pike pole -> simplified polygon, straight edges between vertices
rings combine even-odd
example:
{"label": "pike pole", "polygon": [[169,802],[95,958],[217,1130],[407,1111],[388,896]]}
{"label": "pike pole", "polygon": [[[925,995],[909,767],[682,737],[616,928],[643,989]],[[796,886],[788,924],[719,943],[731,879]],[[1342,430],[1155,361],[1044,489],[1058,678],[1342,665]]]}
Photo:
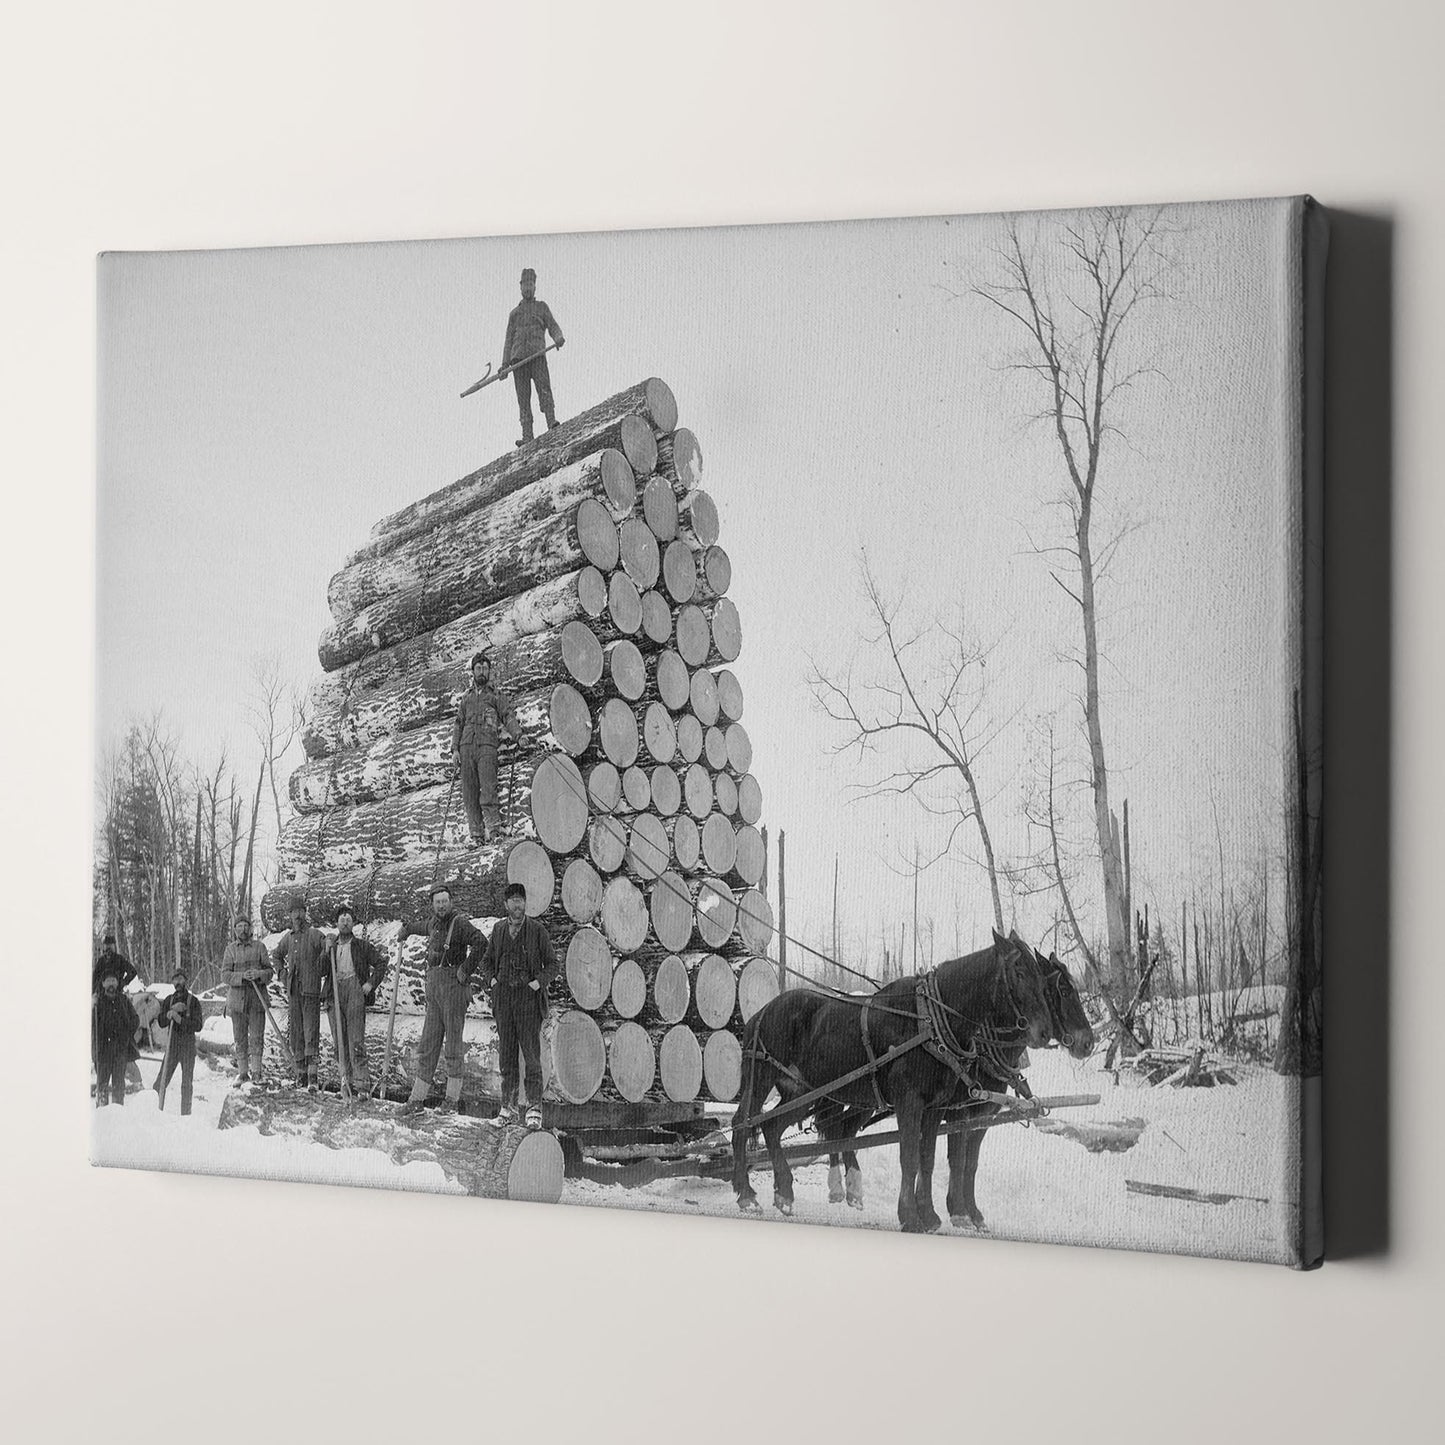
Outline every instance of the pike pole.
{"label": "pike pole", "polygon": [[502,379],[518,368],[539,359],[549,351],[557,349],[559,343],[549,342],[539,351],[527,357],[503,366],[494,373],[490,364],[482,378],[459,394],[461,398],[465,398]]}

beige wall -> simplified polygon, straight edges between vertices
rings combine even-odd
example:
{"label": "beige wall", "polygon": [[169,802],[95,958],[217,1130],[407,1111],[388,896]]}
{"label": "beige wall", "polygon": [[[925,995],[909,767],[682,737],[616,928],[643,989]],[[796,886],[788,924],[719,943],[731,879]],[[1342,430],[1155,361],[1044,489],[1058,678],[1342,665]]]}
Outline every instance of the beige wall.
{"label": "beige wall", "polygon": [[[1445,696],[1436,575],[1445,511],[1438,409],[1445,394],[1445,237],[1439,11],[1425,3],[1090,3],[717,6],[715,24],[676,4],[193,5],[31,5],[11,15],[0,70],[4,452],[8,545],[0,575],[7,629],[3,851],[8,978],[70,980],[86,950],[95,251],[862,216],[1300,192],[1395,220],[1395,686],[1390,1124],[1393,1239],[1388,1254],[1302,1276],[1262,1267],[986,1243],[959,1244],[605,1212],[550,1213],[441,1199],[88,1169],[83,1035],[68,982],[49,999],[25,989],[0,1057],[0,1364],[17,1439],[151,1439],[136,1382],[179,1366],[170,1395],[182,1426],[216,1442],[329,1436],[334,1411],[354,1438],[560,1438],[549,1419],[587,1439],[978,1438],[1335,1441],[1431,1427],[1442,1266],[1440,1126],[1432,1089],[1444,1001],[1435,924],[1445,803],[1437,721]],[[136,1246],[170,1238],[209,1256],[169,1287]],[[1363,456],[1340,481],[1356,500],[1382,494],[1383,463]],[[239,1408],[251,1367],[271,1375],[250,1417]],[[1382,970],[1368,938],[1336,970]],[[328,1280],[326,1257],[363,1261]]]}

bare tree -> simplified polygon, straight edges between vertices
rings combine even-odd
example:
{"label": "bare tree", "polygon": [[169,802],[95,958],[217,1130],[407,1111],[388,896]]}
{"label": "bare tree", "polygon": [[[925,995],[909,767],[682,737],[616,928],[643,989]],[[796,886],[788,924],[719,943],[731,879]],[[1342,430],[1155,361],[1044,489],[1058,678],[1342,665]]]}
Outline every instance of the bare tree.
{"label": "bare tree", "polygon": [[960,832],[971,824],[976,829],[991,890],[996,927],[1005,926],[995,849],[986,820],[976,769],[979,758],[1002,729],[987,722],[984,706],[984,671],[990,650],[969,639],[962,628],[941,622],[910,632],[901,621],[902,602],[885,596],[865,554],[861,558],[862,585],[875,627],[862,639],[868,655],[864,665],[855,657],[841,674],[828,674],[814,662],[807,677],[810,690],[825,713],[844,730],[834,752],[854,755],[860,766],[887,748],[891,757],[877,774],[854,787],[857,797],[912,797],[929,814],[952,822],[946,839],[924,868],[949,855]]}
{"label": "bare tree", "polygon": [[1144,307],[1167,296],[1163,283],[1172,264],[1160,212],[1107,207],[1058,226],[1056,241],[1041,255],[1027,244],[1016,221],[998,255],[1003,279],[978,286],[974,293],[1009,317],[1026,335],[1024,358],[1016,367],[1044,392],[1045,404],[1037,416],[1051,427],[1067,479],[1064,501],[1071,521],[1068,545],[1036,550],[1069,559],[1053,578],[1078,607],[1082,632],[1083,712],[1090,759],[1095,829],[1100,866],[1111,975],[1118,987],[1126,982],[1129,933],[1121,852],[1109,800],[1109,779],[1099,687],[1098,587],[1120,543],[1131,528],[1125,526],[1100,546],[1095,536],[1102,465],[1109,440],[1124,438],[1118,419],[1130,387],[1152,368],[1130,363],[1125,347]]}

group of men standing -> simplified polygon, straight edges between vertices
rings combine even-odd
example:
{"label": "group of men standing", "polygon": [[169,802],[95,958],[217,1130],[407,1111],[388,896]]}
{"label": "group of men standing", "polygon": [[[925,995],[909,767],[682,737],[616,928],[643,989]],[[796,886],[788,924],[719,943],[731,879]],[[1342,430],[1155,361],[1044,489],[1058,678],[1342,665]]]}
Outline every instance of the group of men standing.
{"label": "group of men standing", "polygon": [[[526,889],[513,883],[504,891],[507,916],[496,924],[489,938],[454,906],[449,885],[435,886],[427,934],[424,1019],[413,1086],[404,1111],[415,1114],[426,1105],[439,1059],[445,1067],[447,1105],[462,1111],[465,1013],[478,987],[488,991],[497,1030],[502,1090],[501,1123],[515,1123],[519,1116],[519,1086],[525,1085],[527,1127],[541,1126],[541,1031],[547,1008],[547,991],[560,969],[546,927],[526,914]],[[310,925],[305,900],[296,899],[289,915],[290,927],[272,951],[253,936],[249,918],[239,917],[222,959],[233,1036],[237,1086],[263,1082],[264,1034],[270,1012],[266,991],[280,967],[288,1004],[287,1048],[297,1086],[318,1090],[320,1015],[334,1007],[339,1026],[338,1061],[355,1095],[372,1092],[365,1036],[365,1012],[385,977],[388,962],[382,950],[354,930],[354,911],[348,904],[337,908],[334,936]],[[136,1057],[139,1019],[123,988],[137,973],[116,953],[111,937],[94,969],[93,1026],[98,1104],[124,1101],[126,1069]],[[177,1067],[182,1073],[182,1113],[190,1113],[197,1037],[203,1023],[200,1001],[190,992],[187,971],[178,967],[160,1011],[171,1029],[166,1056],[155,1086],[162,1098]]]}
{"label": "group of men standing", "polygon": [[[101,954],[92,969],[92,1055],[96,1073],[96,1106],[124,1105],[127,1077],[139,1055],[138,1038],[142,1025],[137,1011],[123,990],[139,975],[133,965],[117,952],[115,935],[106,933]],[[158,1017],[163,1018],[169,1031],[165,1055],[154,1086],[162,1100],[177,1069],[182,1075],[181,1114],[189,1114],[192,1109],[196,1038],[203,1024],[201,1003],[189,990],[189,972],[180,965],[172,972],[172,992],[160,1002]]]}

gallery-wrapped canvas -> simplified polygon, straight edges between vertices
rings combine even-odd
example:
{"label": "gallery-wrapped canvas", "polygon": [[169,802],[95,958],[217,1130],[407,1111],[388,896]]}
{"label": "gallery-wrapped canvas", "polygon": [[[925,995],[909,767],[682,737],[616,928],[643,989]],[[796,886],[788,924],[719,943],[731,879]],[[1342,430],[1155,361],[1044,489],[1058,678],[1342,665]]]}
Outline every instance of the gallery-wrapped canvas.
{"label": "gallery-wrapped canvas", "polygon": [[197,253],[106,254],[99,263],[98,693],[92,1035],[95,1163],[756,1219],[1187,1252],[1306,1266],[1319,1260],[1321,295],[1326,225],[1312,201],[1293,199],[986,216]]}

